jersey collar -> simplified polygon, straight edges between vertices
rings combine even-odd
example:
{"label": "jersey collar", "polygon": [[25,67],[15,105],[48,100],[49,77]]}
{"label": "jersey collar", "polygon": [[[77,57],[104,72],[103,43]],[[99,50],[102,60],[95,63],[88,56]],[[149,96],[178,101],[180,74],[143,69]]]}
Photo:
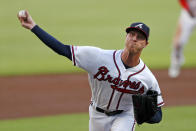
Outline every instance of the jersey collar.
{"label": "jersey collar", "polygon": [[139,64],[133,67],[131,67],[127,69],[125,67],[122,61],[121,57],[123,50],[118,50],[116,53],[116,62],[119,67],[119,69],[125,71],[129,70],[135,72],[137,72],[141,70],[144,66],[145,65],[141,58],[140,57],[140,61]]}

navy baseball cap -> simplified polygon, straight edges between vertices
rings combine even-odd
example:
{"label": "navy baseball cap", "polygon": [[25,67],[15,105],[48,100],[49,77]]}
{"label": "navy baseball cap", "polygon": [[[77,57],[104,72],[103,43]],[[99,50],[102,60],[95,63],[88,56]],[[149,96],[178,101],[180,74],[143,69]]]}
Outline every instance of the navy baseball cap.
{"label": "navy baseball cap", "polygon": [[131,27],[126,28],[126,32],[128,33],[132,30],[138,30],[142,32],[145,36],[147,41],[148,41],[150,30],[150,29],[146,24],[139,22],[135,23],[133,23],[129,26]]}

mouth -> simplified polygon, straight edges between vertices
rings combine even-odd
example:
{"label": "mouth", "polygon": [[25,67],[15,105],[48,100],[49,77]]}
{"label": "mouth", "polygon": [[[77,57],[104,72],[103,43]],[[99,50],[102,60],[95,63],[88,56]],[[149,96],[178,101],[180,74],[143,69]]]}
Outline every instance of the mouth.
{"label": "mouth", "polygon": [[130,45],[131,47],[135,47],[136,46],[136,42],[131,42]]}
{"label": "mouth", "polygon": [[135,44],[133,44],[129,46],[130,49],[134,49],[136,47]]}

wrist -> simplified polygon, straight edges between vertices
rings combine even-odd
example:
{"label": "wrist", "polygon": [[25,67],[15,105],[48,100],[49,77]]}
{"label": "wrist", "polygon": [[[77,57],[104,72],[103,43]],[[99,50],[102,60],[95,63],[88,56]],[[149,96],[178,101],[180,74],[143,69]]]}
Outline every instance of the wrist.
{"label": "wrist", "polygon": [[34,22],[30,27],[30,30],[32,30],[36,25]]}
{"label": "wrist", "polygon": [[37,30],[38,26],[39,25],[34,24],[36,25],[32,26],[32,28],[30,29],[33,33],[34,32]]}

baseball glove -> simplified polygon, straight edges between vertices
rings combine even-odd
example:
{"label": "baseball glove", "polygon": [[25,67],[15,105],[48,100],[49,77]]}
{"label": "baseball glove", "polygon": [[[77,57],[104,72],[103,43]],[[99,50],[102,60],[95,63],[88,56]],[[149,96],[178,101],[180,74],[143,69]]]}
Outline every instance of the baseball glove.
{"label": "baseball glove", "polygon": [[157,108],[157,99],[158,93],[157,91],[149,90],[148,90],[146,94],[137,94],[132,96],[134,112],[134,116],[136,121],[138,124],[139,125],[145,123],[143,122],[147,122],[154,116],[158,109]]}

